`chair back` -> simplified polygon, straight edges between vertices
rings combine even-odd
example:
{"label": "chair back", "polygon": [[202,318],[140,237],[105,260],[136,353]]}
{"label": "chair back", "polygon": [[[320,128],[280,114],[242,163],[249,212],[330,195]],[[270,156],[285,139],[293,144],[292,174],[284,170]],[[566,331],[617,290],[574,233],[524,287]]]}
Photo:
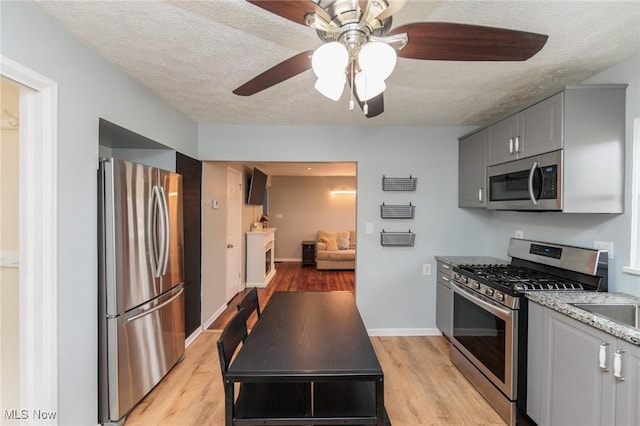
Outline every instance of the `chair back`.
{"label": "chair back", "polygon": [[244,310],[240,309],[232,318],[225,327],[217,343],[222,375],[225,376],[233,356],[241,342],[244,342],[247,336],[246,319]]}
{"label": "chair back", "polygon": [[259,319],[261,313],[259,305],[258,295],[257,288],[253,287],[244,297],[241,301],[237,306],[237,310],[244,309],[247,320],[255,310]]}

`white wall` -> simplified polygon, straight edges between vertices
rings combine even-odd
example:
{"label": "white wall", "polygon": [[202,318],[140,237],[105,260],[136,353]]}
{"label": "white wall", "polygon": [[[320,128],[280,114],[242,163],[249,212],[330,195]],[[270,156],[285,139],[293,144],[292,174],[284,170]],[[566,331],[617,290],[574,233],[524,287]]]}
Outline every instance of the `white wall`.
{"label": "white wall", "polygon": [[614,258],[609,264],[610,291],[618,291],[640,296],[640,276],[623,273],[622,268],[629,265],[630,245],[632,159],[633,119],[640,117],[640,54],[633,58],[584,82],[587,83],[629,83],[626,94],[626,120],[625,209],[625,213],[620,215],[606,214],[565,214],[552,212],[538,213],[516,212],[493,212],[489,223],[492,238],[491,253],[497,256],[503,256],[507,249],[508,241],[516,229],[523,230],[525,238],[544,241],[559,242],[592,248],[594,240],[614,242]]}
{"label": "white wall", "polygon": [[98,155],[98,119],[102,117],[192,157],[196,157],[197,135],[198,129],[195,123],[171,107],[120,70],[74,38],[55,21],[44,13],[32,2],[3,2],[0,24],[3,55],[58,83],[58,219],[58,374],[58,424],[63,425],[89,425],[97,423],[97,234],[96,226],[97,208],[96,174]]}
{"label": "white wall", "polygon": [[[356,278],[357,302],[367,328],[384,332],[418,333],[435,329],[435,275],[422,276],[422,263],[430,263],[435,266],[433,255],[462,255],[487,254],[490,249],[489,212],[457,209],[457,138],[470,131],[471,127],[431,127],[389,126],[385,127],[235,126],[200,125],[199,159],[204,160],[247,161],[338,161],[357,162],[357,214],[358,248]],[[410,201],[416,205],[416,218],[411,221],[385,221],[379,218],[379,203],[402,204]],[[415,247],[397,248],[380,247],[379,234],[383,227],[386,231],[410,229],[417,234]],[[407,177],[411,174],[419,179],[415,193],[400,193],[382,192],[381,177]],[[374,234],[365,234],[366,222],[374,223]]]}

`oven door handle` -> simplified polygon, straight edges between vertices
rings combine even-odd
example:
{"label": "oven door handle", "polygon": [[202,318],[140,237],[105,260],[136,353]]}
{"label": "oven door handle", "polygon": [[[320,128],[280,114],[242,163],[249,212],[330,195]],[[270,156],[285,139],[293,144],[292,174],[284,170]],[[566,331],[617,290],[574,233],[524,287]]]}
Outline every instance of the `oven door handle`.
{"label": "oven door handle", "polygon": [[458,294],[473,303],[480,306],[489,312],[496,316],[502,319],[512,318],[512,311],[505,309],[500,308],[491,303],[485,301],[480,298],[475,296],[468,293],[466,289],[462,288],[454,282],[454,292]]}

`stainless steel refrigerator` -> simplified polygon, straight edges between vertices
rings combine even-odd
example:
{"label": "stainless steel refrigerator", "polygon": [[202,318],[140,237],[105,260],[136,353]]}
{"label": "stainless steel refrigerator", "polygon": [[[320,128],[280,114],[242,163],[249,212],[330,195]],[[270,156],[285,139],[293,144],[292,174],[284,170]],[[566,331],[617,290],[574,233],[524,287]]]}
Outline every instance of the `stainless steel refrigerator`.
{"label": "stainless steel refrigerator", "polygon": [[184,355],[185,338],[184,323],[182,190],[182,177],[178,174],[159,169],[112,158],[100,160],[99,173],[99,371],[99,423],[111,425],[122,425],[129,411],[147,394]]}

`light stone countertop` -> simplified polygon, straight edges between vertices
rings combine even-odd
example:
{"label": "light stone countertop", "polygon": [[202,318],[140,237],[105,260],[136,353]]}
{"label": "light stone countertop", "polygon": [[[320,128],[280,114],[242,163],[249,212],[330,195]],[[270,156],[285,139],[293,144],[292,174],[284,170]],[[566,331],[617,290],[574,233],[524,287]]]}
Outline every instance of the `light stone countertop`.
{"label": "light stone countertop", "polygon": [[582,292],[560,292],[543,291],[539,292],[526,292],[526,297],[530,300],[566,315],[574,319],[589,325],[634,344],[640,346],[640,330],[608,319],[603,316],[589,312],[571,305],[568,303],[633,303],[640,304],[640,297],[638,297],[622,293]]}

